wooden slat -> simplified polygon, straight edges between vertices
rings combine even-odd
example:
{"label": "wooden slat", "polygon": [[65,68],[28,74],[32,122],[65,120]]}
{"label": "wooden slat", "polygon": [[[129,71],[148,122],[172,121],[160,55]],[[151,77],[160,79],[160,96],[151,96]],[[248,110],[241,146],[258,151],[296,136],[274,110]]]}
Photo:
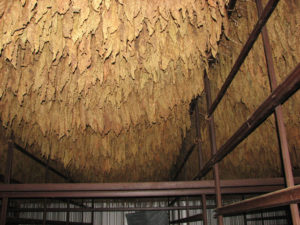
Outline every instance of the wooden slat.
{"label": "wooden slat", "polygon": [[300,201],[300,185],[299,185],[287,188],[270,193],[256,197],[248,199],[242,201],[218,208],[215,210],[217,215],[221,215],[226,216],[235,215],[251,211],[254,211],[263,209],[276,207],[286,205],[293,203],[299,203]]}

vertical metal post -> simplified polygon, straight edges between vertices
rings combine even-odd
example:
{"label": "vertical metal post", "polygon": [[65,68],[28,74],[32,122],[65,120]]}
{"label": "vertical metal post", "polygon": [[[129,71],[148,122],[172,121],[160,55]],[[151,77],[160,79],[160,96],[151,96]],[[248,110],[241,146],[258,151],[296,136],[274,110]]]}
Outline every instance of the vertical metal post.
{"label": "vertical metal post", "polygon": [[243,214],[244,224],[245,225],[247,225],[247,218],[246,214]]}
{"label": "vertical metal post", "polygon": [[[214,123],[214,116],[212,115],[208,118],[209,130],[210,142],[212,155],[214,155],[217,151],[216,141],[216,137]],[[218,208],[222,206],[220,184],[219,171],[218,164],[217,162],[214,166],[214,176],[215,180],[216,196],[216,200],[217,206]],[[206,96],[207,108],[207,112],[211,106],[212,102],[211,97],[211,92],[209,80],[207,76],[206,70],[204,70],[204,81]],[[223,225],[223,218],[220,214],[217,218],[218,221],[218,225]]]}
{"label": "vertical metal post", "polygon": [[[168,211],[168,220],[170,225],[171,217],[172,217],[171,212],[173,211],[169,210]],[[169,201],[169,196],[166,201],[165,206],[167,206]],[[141,204],[140,207],[142,207]]]}
{"label": "vertical metal post", "polygon": [[198,153],[199,170],[199,172],[201,171],[201,167],[203,162],[202,154],[201,137],[200,123],[199,114],[198,100],[197,98],[195,109],[195,115],[196,131],[197,137]]}
{"label": "vertical metal post", "polygon": [[[203,164],[202,150],[201,141],[201,136],[200,123],[199,112],[198,101],[196,102],[195,111],[196,129],[198,149],[198,155],[199,169],[199,173],[201,170],[201,168]],[[202,207],[203,225],[207,225],[208,224],[207,215],[206,196],[204,193],[202,196],[201,194]]]}
{"label": "vertical metal post", "polygon": [[70,199],[67,199],[67,208],[68,210],[66,216],[66,225],[69,225],[70,219],[70,210],[69,212],[70,208]]}
{"label": "vertical metal post", "polygon": [[[189,218],[189,198],[187,197],[185,198],[186,202],[186,217]],[[187,225],[191,224],[188,222],[187,222]]]}
{"label": "vertical metal post", "polygon": [[[91,224],[93,225],[94,223],[94,210],[90,213],[92,213],[91,216]],[[92,209],[94,209],[94,199],[92,199]]]}
{"label": "vertical metal post", "polygon": [[[171,216],[172,221],[175,220],[175,210],[172,210],[172,218]],[[168,200],[168,202],[169,202],[169,201]],[[167,204],[167,206],[168,206],[168,205]]]}
{"label": "vertical metal post", "polygon": [[[5,174],[4,183],[9,184],[11,179],[12,168],[13,158],[13,145],[12,140],[9,140],[8,145],[7,156],[6,163],[6,167]],[[7,197],[5,197],[3,198],[2,199],[1,216],[0,225],[5,225],[6,223],[7,210],[8,206],[8,202],[9,202]]]}
{"label": "vertical metal post", "polygon": [[[187,219],[189,216],[189,207],[188,196],[186,196],[185,198],[185,202],[186,214]],[[186,168],[187,164],[184,168],[184,177],[186,181],[187,179],[187,166]],[[191,223],[188,222],[185,224],[189,225]]]}
{"label": "vertical metal post", "polygon": [[[84,220],[84,212],[82,210],[81,217],[81,221],[83,224]],[[84,207],[84,202],[83,204],[84,200],[82,198],[82,204]]]}
{"label": "vertical metal post", "polygon": [[[45,198],[44,197],[43,206],[44,204],[43,208],[44,206],[43,215],[43,225],[46,225],[47,215],[47,199]],[[45,171],[45,183],[49,182],[48,181],[49,165],[49,157],[48,157],[46,166]]]}
{"label": "vertical metal post", "polygon": [[262,225],[265,225],[263,212],[259,213],[261,214],[261,219]]}
{"label": "vertical metal post", "polygon": [[[125,225],[125,217],[124,219],[125,215],[126,212],[125,211],[122,217],[122,223],[121,224]],[[122,208],[125,208],[125,205],[124,200],[121,200],[121,204]]]}
{"label": "vertical metal post", "polygon": [[[247,214],[245,213],[243,213],[244,225],[247,225]],[[245,196],[243,194],[242,196],[242,200],[245,200]]]}
{"label": "vertical metal post", "polygon": [[206,195],[203,194],[202,197],[202,209],[203,221],[203,225],[208,225],[207,214],[207,206],[206,199]]}
{"label": "vertical metal post", "polygon": [[[279,143],[281,151],[281,155],[283,163],[285,178],[286,183],[287,187],[294,186],[294,181],[291,162],[289,153],[287,137],[283,116],[282,108],[281,104],[275,108],[275,117],[277,129],[277,134],[279,138]],[[277,83],[275,73],[274,65],[268,32],[265,25],[262,29],[262,36],[264,49],[266,60],[268,70],[268,74],[271,88],[271,92],[277,87]],[[291,204],[290,207],[292,220],[294,225],[299,225],[300,223],[299,213],[299,209],[297,204]],[[262,5],[261,0],[256,0],[256,3],[259,17],[262,13],[263,9]]]}
{"label": "vertical metal post", "polygon": [[9,198],[5,197],[3,199],[2,197],[2,202],[1,217],[1,223],[0,223],[1,225],[5,225],[6,223],[7,210],[8,204],[8,199]]}
{"label": "vertical metal post", "polygon": [[47,213],[46,208],[47,202],[46,197],[43,202],[44,207],[43,214],[43,225],[46,225],[46,221]]}
{"label": "vertical metal post", "polygon": [[[180,209],[178,209],[178,218],[176,219],[180,220]],[[180,200],[178,200],[178,208],[180,205]]]}
{"label": "vertical metal post", "polygon": [[290,206],[287,207],[286,206],[284,210],[285,212],[287,223],[288,224],[292,224],[291,212],[290,207]]}

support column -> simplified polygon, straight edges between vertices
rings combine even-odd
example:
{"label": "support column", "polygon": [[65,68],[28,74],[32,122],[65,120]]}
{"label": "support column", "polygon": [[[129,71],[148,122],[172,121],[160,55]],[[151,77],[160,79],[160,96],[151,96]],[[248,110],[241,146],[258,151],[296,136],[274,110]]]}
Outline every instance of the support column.
{"label": "support column", "polygon": [[[44,198],[43,205],[44,205],[43,218],[43,225],[46,225],[47,215],[47,200],[48,199]],[[45,183],[49,182],[48,181],[49,167],[49,157],[48,157],[46,166],[45,171]]]}
{"label": "support column", "polygon": [[70,210],[69,212],[70,208],[70,199],[67,199],[67,208],[68,210],[66,216],[66,225],[69,225],[70,219]]}
{"label": "support column", "polygon": [[[198,153],[199,171],[200,173],[203,163],[202,150],[201,141],[201,137],[200,122],[199,113],[198,100],[197,100],[195,108],[195,113],[196,131],[197,137]],[[201,195],[202,209],[203,221],[203,225],[207,225],[208,224],[207,217],[206,199],[206,195],[202,194],[204,195]]]}
{"label": "support column", "polygon": [[[7,156],[6,163],[6,167],[5,174],[4,183],[9,184],[11,179],[12,168],[13,160],[13,144],[12,140],[9,140],[8,145]],[[1,215],[0,225],[5,225],[6,223],[7,210],[8,206],[8,202],[9,202],[7,197],[3,197],[5,198],[2,198],[2,202]]]}
{"label": "support column", "polygon": [[[171,219],[172,221],[175,220],[175,210],[173,210],[171,211],[172,215]],[[169,201],[168,200],[168,202],[169,202]],[[167,206],[168,206],[168,205],[167,204]],[[170,222],[170,221],[169,220],[169,222]]]}
{"label": "support column", "polygon": [[[178,209],[178,218],[176,219],[180,220],[180,209]],[[178,198],[178,208],[180,205],[180,200]]]}
{"label": "support column", "polygon": [[[284,169],[285,179],[287,187],[291,187],[294,186],[294,181],[292,169],[292,165],[289,152],[288,145],[287,136],[283,117],[282,106],[280,105],[275,108],[275,119],[276,123],[277,131],[283,164]],[[263,43],[266,60],[268,70],[268,74],[270,83],[271,91],[275,90],[277,86],[276,76],[275,73],[274,64],[272,56],[272,52],[269,38],[267,28],[268,27],[264,26],[261,31],[263,40]],[[299,212],[299,208],[297,204],[291,204],[290,207],[292,220],[294,225],[300,224]],[[261,0],[256,0],[256,3],[259,17],[262,14],[263,8]]]}
{"label": "support column", "polygon": [[259,213],[261,214],[261,219],[262,225],[265,225],[263,212]]}
{"label": "support column", "polygon": [[[84,212],[82,210],[81,217],[81,221],[83,224],[84,220]],[[84,200],[82,198],[82,205],[84,205],[84,202],[83,204]]]}
{"label": "support column", "polygon": [[198,99],[196,102],[195,111],[195,115],[196,131],[197,139],[196,143],[198,148],[198,157],[199,167],[199,171],[200,173],[201,169],[203,162],[202,153],[201,138],[200,121],[199,114]]}
{"label": "support column", "polygon": [[[243,214],[244,225],[247,225],[247,215],[248,214],[244,213]],[[245,200],[245,196],[243,194],[242,196],[242,200]]]}
{"label": "support column", "polygon": [[[187,196],[185,200],[186,202],[186,217],[189,218],[190,217],[189,210],[189,199]],[[187,221],[187,225],[190,225],[189,221],[188,223]]]}
{"label": "support column", "polygon": [[207,214],[207,206],[206,199],[206,195],[203,194],[202,197],[202,209],[203,221],[203,225],[208,225]]}
{"label": "support column", "polygon": [[[94,223],[94,210],[91,212],[91,224],[93,225]],[[94,203],[94,199],[92,199],[92,209],[94,209]]]}
{"label": "support column", "polygon": [[[212,155],[216,154],[217,150],[216,141],[216,137],[214,123],[214,118],[213,114],[208,118],[209,132],[210,139],[211,151]],[[218,164],[217,162],[214,166],[214,174],[216,193],[216,203],[218,208],[223,206],[222,205],[220,185],[219,171]],[[204,81],[206,97],[207,107],[207,112],[211,106],[212,102],[211,97],[211,92],[209,80],[207,76],[206,69],[204,72]],[[223,225],[223,217],[219,214],[217,218],[218,222],[218,225]]]}

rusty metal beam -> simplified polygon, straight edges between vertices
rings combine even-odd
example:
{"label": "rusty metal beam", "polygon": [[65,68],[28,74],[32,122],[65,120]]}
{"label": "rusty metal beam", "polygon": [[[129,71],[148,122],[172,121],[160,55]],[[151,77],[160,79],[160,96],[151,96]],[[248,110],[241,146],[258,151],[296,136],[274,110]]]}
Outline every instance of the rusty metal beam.
{"label": "rusty metal beam", "polygon": [[[163,211],[186,210],[186,206],[174,206],[172,207],[119,207],[107,208],[103,207],[91,208],[67,208],[69,207],[63,208],[47,208],[47,212],[100,212],[107,211],[105,212],[112,211],[110,212],[119,211]],[[14,212],[43,212],[43,208],[10,208],[9,211]],[[201,206],[189,206],[189,209],[200,209],[203,207]],[[213,209],[217,207],[214,205],[210,205],[206,207],[209,209]]]}
{"label": "rusty metal beam", "polygon": [[176,180],[180,173],[184,167],[189,158],[195,147],[195,144],[191,144],[193,145],[188,149],[188,151],[185,156],[184,159],[177,170],[173,178],[173,180]]}
{"label": "rusty metal beam", "polygon": [[[0,184],[0,192],[25,192],[23,191],[40,192],[44,191],[47,192],[56,192],[63,191],[67,192],[72,191],[110,191],[108,192],[117,191],[130,191],[161,190],[176,190],[209,188],[213,187],[213,181],[178,181],[174,182],[148,182],[126,183],[71,183],[60,183],[38,184]],[[236,182],[234,179],[229,181],[224,181],[226,185],[231,185],[235,186]]]}
{"label": "rusty metal beam", "polygon": [[[19,182],[19,181],[12,178],[10,179],[10,183],[15,184],[21,184],[21,182]],[[71,204],[76,205],[80,207],[86,207],[84,206],[79,203],[74,201],[70,201]],[[1,181],[4,182],[4,177],[1,173],[0,176],[0,183]],[[67,202],[63,199],[54,199],[57,200],[61,201],[65,202],[63,201]]]}
{"label": "rusty metal beam", "polygon": [[[0,192],[25,192],[23,191],[40,192],[44,191],[53,192],[63,191],[67,192],[72,191],[132,191],[155,190],[173,190],[190,189],[213,188],[215,183],[212,181],[205,180],[201,181],[187,181],[165,182],[148,182],[126,183],[67,183],[63,183],[35,184],[0,184]],[[225,180],[221,183],[226,187],[249,186],[247,182],[249,181],[251,185],[256,186],[262,186],[266,184],[276,185],[283,182],[282,178],[277,179],[269,178],[267,183],[262,179],[256,179],[234,180]]]}
{"label": "rusty metal beam", "polygon": [[239,70],[244,61],[258,37],[262,28],[266,23],[279,2],[279,0],[269,0],[269,1],[263,11],[249,37],[241,52],[236,61],[222,87],[213,103],[208,111],[208,115],[211,116],[215,110],[221,100],[225,94],[232,81]]}
{"label": "rusty metal beam", "polygon": [[[36,162],[45,167],[47,167],[47,163],[46,163],[26,150],[17,144],[15,142],[14,145],[15,149],[27,156]],[[70,182],[75,182],[72,179],[60,172],[56,169],[50,166],[49,167],[48,169],[57,175],[61,177]]]}
{"label": "rusty metal beam", "polygon": [[225,216],[236,215],[246,212],[255,211],[263,209],[277,207],[290,204],[293,203],[299,203],[300,201],[300,185],[295,185],[297,186],[290,187],[270,193],[256,197],[244,200],[239,202],[224,206],[215,210],[217,215],[221,215]]}
{"label": "rusty metal beam", "polygon": [[206,175],[213,167],[216,163],[220,161],[228,154],[233,151],[235,147],[239,144],[246,138],[262,123],[272,114],[274,110],[278,105],[282,104],[292,95],[300,88],[300,62],[295,68],[288,76],[269,96],[258,108],[251,116],[219,149],[210,159],[205,165],[200,172],[196,177],[198,179]]}
{"label": "rusty metal beam", "polygon": [[[214,180],[201,180],[199,181],[186,181],[164,182],[144,182],[116,183],[59,183],[37,184],[0,184],[0,192],[24,192],[28,191],[35,192],[33,191],[39,192],[43,191],[48,192],[53,192],[62,191],[66,192],[73,191],[126,191],[149,190],[169,190],[192,189],[207,189],[214,188]],[[269,186],[284,186],[284,178],[280,177],[281,178],[267,178],[247,179],[225,180],[221,180],[221,188],[231,188]],[[295,183],[300,184],[300,177],[295,177]]]}
{"label": "rusty metal beam", "polygon": [[[59,191],[53,192],[49,191],[45,192],[32,192],[28,191],[18,192],[1,192],[0,197],[6,197],[18,199],[33,198],[96,198],[131,198],[154,197],[158,197],[193,196],[199,196],[203,194],[210,195],[215,195],[215,187],[212,188],[193,189],[171,190],[163,190],[127,191],[68,191],[70,192],[63,191]],[[283,188],[282,186],[260,186],[256,187],[240,187],[224,188],[221,190],[221,194],[237,194],[264,193],[274,191]]]}
{"label": "rusty metal beam", "polygon": [[[152,190],[144,191],[68,191],[70,192],[63,191],[59,191],[53,192],[49,191],[39,192],[32,192],[28,191],[18,192],[1,192],[0,197],[4,197],[15,198],[19,199],[20,198],[64,198],[122,198],[153,197],[158,197],[181,196],[195,196],[203,194],[211,194],[211,195],[215,193],[213,188],[206,189],[193,189],[171,190],[156,190],[150,191]],[[231,193],[237,192],[236,193],[242,192],[251,193],[256,192],[255,188],[231,188],[226,190]],[[267,188],[259,187],[257,191],[261,191],[265,192],[271,190],[278,189],[274,187]]]}
{"label": "rusty metal beam", "polygon": [[[282,162],[283,162],[283,170],[285,175],[287,187],[291,187],[294,186],[293,174],[292,169],[292,165],[289,152],[288,145],[286,130],[285,128],[283,114],[281,104],[275,108],[275,115],[274,113],[276,124],[278,137],[280,146]],[[272,56],[272,52],[267,28],[265,25],[262,30],[262,36],[265,55],[268,70],[268,74],[270,83],[271,91],[276,90],[277,84],[274,64]],[[300,224],[299,209],[297,204],[291,204],[290,207],[292,220],[294,225]],[[262,5],[261,0],[256,0],[258,15],[261,16],[263,9]]]}
{"label": "rusty metal beam", "polygon": [[[176,182],[132,183],[90,184],[86,183],[72,184],[67,183],[65,184],[4,184],[0,185],[0,197],[21,198],[42,198],[46,197],[50,198],[93,198],[97,197],[102,198],[131,197],[157,197],[180,196],[192,196],[205,194],[207,195],[211,195],[215,194],[214,181],[189,181],[187,182]],[[222,194],[255,193],[264,193],[277,190],[284,187],[284,182],[283,178],[271,178],[267,179],[256,179],[234,180],[221,180]],[[300,183],[300,181],[298,177],[295,182]]]}
{"label": "rusty metal beam", "polygon": [[185,217],[187,218],[177,219],[179,220],[170,221],[170,224],[174,224],[187,223],[191,222],[202,221],[202,214],[196,214],[196,215]]}
{"label": "rusty metal beam", "polygon": [[[216,154],[217,150],[216,139],[216,135],[214,121],[214,116],[212,115],[208,118],[208,122],[209,130],[208,128],[209,133],[211,150],[211,154],[212,156]],[[215,163],[213,167],[214,173],[215,184],[216,198],[217,207],[221,207],[222,205],[221,194],[220,183],[219,170],[218,163]],[[204,70],[204,81],[206,100],[207,105],[207,109],[208,111],[211,106],[212,102],[211,97],[211,93],[210,84],[209,80],[207,76],[206,70]],[[218,222],[218,225],[223,225],[223,217],[219,214],[217,218]]]}

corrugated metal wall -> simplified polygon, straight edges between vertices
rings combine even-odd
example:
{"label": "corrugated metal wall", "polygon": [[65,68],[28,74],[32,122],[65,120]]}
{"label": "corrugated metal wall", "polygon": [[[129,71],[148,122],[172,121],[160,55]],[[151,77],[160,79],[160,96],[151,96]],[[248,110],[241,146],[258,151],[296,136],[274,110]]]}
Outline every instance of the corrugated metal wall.
{"label": "corrugated metal wall", "polygon": [[[224,217],[224,225],[283,225],[288,224],[287,218],[285,210],[281,209],[281,210],[261,212],[231,217]],[[94,212],[94,225],[128,225],[125,216],[128,213],[133,213],[132,211],[112,212],[104,211],[106,212]],[[145,202],[138,201],[138,203],[130,202],[106,202],[102,201],[100,202],[95,202],[93,207],[98,208],[135,207],[135,206],[142,207],[163,207],[167,204],[165,201]],[[76,222],[91,223],[92,219],[92,212],[70,212],[70,222]],[[66,221],[67,213],[65,212],[47,212],[47,220]],[[19,212],[19,218],[43,219],[43,212]],[[43,208],[43,202],[24,201],[18,205],[23,208]],[[183,218],[187,217],[187,210],[175,210],[169,212],[170,221],[178,219],[178,213],[180,213],[180,218]],[[56,201],[56,202],[47,203],[47,207],[52,208],[67,208],[67,202],[60,202]],[[213,209],[207,209],[208,217],[208,224],[213,225],[217,224],[216,218],[214,218],[214,213]],[[188,200],[188,206],[197,206],[201,205],[201,200]],[[198,214],[203,211],[200,209],[192,209],[188,211],[190,216]],[[197,222],[181,223],[185,225],[203,225],[202,221]],[[206,204],[209,206],[214,206],[216,201],[208,199]],[[87,201],[83,204],[91,208],[92,206],[91,201]],[[186,206],[186,200],[181,200],[179,204],[181,206]],[[70,203],[70,208],[78,208],[80,207]],[[279,217],[279,219],[268,220],[268,218],[272,218],[274,217]],[[252,219],[258,219],[255,221],[249,221]],[[223,202],[228,204],[228,200]],[[14,214],[10,213],[8,214],[11,216]],[[175,205],[179,205],[177,201]],[[264,219],[259,219],[263,217]]]}

